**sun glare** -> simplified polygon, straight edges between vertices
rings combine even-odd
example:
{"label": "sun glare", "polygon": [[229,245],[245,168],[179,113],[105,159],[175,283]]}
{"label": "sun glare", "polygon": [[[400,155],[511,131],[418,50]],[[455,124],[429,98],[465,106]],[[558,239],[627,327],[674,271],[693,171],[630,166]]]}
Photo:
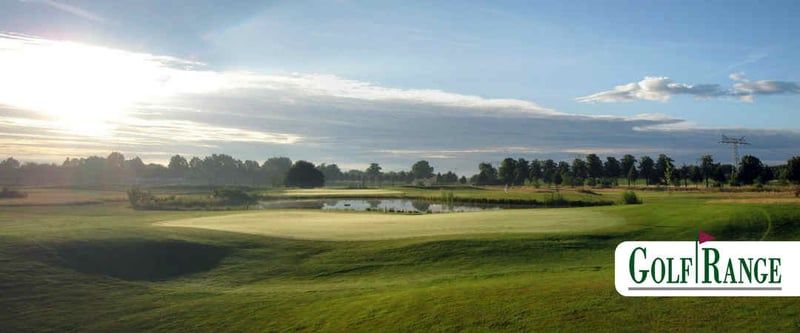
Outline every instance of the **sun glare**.
{"label": "sun glare", "polygon": [[168,96],[186,90],[180,85],[188,85],[189,90],[208,88],[197,82],[196,76],[204,73],[170,68],[166,62],[175,60],[68,42],[56,42],[14,37],[0,39],[0,103],[45,113],[50,118],[64,125],[63,129],[82,134],[107,135],[111,128],[110,124],[123,118],[136,103],[150,101],[155,98]]}

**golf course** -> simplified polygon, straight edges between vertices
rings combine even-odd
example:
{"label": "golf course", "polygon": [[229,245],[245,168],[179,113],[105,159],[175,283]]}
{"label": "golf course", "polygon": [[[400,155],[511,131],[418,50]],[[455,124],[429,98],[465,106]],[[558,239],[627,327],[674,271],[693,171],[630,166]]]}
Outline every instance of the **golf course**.
{"label": "golf course", "polygon": [[[644,203],[628,205],[621,203],[623,189],[596,190],[589,195],[574,189],[562,189],[565,198],[612,201],[614,205],[564,208],[508,208],[459,213],[413,214],[370,211],[327,211],[311,209],[187,210],[134,210],[126,199],[124,189],[29,188],[27,198],[0,200],[0,332],[87,332],[144,331],[162,332],[381,331],[426,332],[481,331],[748,331],[755,327],[763,331],[795,331],[800,329],[800,301],[794,298],[622,297],[614,289],[614,248],[625,240],[693,240],[698,229],[714,234],[720,240],[796,240],[800,235],[800,204],[791,191],[756,192],[694,191],[635,191]],[[267,194],[277,197],[437,197],[440,192],[410,188],[360,189],[275,190]],[[499,187],[453,189],[455,198],[542,199],[551,194],[529,188],[516,188],[507,192]],[[154,189],[154,192],[180,193],[181,189]]]}

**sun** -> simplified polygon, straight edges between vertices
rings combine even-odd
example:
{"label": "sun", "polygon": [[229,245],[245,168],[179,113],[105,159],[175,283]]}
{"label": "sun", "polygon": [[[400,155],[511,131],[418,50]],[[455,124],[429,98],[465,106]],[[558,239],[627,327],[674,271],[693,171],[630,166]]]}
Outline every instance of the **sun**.
{"label": "sun", "polygon": [[0,43],[0,103],[24,109],[40,112],[52,120],[62,123],[65,127],[86,129],[105,128],[124,117],[136,104],[169,93],[165,82],[169,81],[169,68],[152,56],[69,42],[58,42],[19,38],[1,38]]}

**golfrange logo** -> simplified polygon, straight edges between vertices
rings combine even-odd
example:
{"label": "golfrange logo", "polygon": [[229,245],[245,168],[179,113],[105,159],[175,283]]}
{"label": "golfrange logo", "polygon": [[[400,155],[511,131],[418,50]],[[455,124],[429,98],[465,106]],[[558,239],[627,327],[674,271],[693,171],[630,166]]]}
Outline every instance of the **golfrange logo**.
{"label": "golfrange logo", "polygon": [[646,242],[626,241],[617,246],[615,254],[615,283],[617,291],[623,296],[800,296],[800,242],[725,242],[713,241],[713,236],[699,231],[697,241],[682,241]]}

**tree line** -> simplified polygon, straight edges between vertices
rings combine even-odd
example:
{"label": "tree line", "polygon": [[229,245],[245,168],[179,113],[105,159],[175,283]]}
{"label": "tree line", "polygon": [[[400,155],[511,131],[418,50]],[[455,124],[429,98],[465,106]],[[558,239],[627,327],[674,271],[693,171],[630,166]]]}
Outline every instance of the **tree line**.
{"label": "tree line", "polygon": [[175,154],[166,165],[154,163],[146,164],[138,157],[127,159],[120,152],[113,152],[106,157],[68,158],[61,164],[49,163],[20,162],[12,157],[0,161],[0,185],[100,185],[163,184],[266,186],[289,186],[316,187],[326,185],[371,186],[413,184],[418,185],[437,185],[470,184],[474,185],[595,186],[604,187],[620,185],[620,181],[629,186],[643,180],[646,185],[672,185],[705,184],[705,186],[764,184],[774,181],[800,183],[800,157],[793,157],[783,166],[766,166],[756,156],[745,155],[737,167],[728,164],[716,163],[710,155],[701,156],[698,164],[676,166],[673,159],[662,153],[655,159],[648,156],[637,157],[625,154],[620,160],[610,155],[603,160],[594,153],[570,162],[562,161],[516,158],[505,158],[496,169],[491,163],[483,162],[478,164],[478,173],[468,178],[450,171],[436,173],[429,161],[421,160],[411,165],[409,170],[383,172],[379,163],[372,163],[364,170],[341,170],[337,164],[314,164],[307,161],[293,161],[287,157],[272,157],[260,163],[253,160],[240,160],[225,154],[186,158]]}
{"label": "tree line", "polygon": [[523,158],[505,158],[496,169],[492,164],[485,162],[478,164],[479,173],[471,177],[471,182],[477,185],[529,185],[538,186],[543,185],[592,186],[604,187],[619,186],[621,180],[628,186],[634,185],[641,180],[647,185],[656,185],[687,186],[691,184],[703,184],[707,187],[711,186],[765,184],[774,181],[800,183],[800,157],[794,157],[788,160],[786,165],[774,166],[765,165],[759,158],[751,155],[744,155],[737,167],[730,164],[716,163],[711,155],[705,155],[700,158],[698,164],[676,166],[673,159],[665,154],[660,154],[655,159],[647,155],[637,158],[629,154],[625,155],[620,159],[609,155],[603,161],[597,154],[589,154],[582,158],[576,158],[572,162],[536,159],[529,161]]}
{"label": "tree line", "polygon": [[[364,170],[341,170],[337,164],[328,164],[324,163],[316,165],[306,161],[293,161],[287,157],[272,157],[260,163],[253,160],[240,160],[225,154],[214,154],[202,158],[196,157],[187,158],[180,155],[172,156],[167,165],[152,163],[146,164],[138,157],[127,159],[120,152],[112,152],[106,157],[93,156],[85,158],[67,158],[62,164],[29,162],[23,163],[11,157],[0,161],[0,185],[48,185],[52,186],[89,185],[179,184],[219,186],[226,185],[251,186],[290,186],[313,187],[335,184],[367,186],[410,184],[416,181],[440,184],[456,184],[460,179],[452,172],[434,174],[434,168],[426,161],[420,161],[414,164],[409,171],[398,171],[382,172],[382,167],[377,163],[373,163]],[[461,181],[466,184],[466,178],[462,177]]]}

